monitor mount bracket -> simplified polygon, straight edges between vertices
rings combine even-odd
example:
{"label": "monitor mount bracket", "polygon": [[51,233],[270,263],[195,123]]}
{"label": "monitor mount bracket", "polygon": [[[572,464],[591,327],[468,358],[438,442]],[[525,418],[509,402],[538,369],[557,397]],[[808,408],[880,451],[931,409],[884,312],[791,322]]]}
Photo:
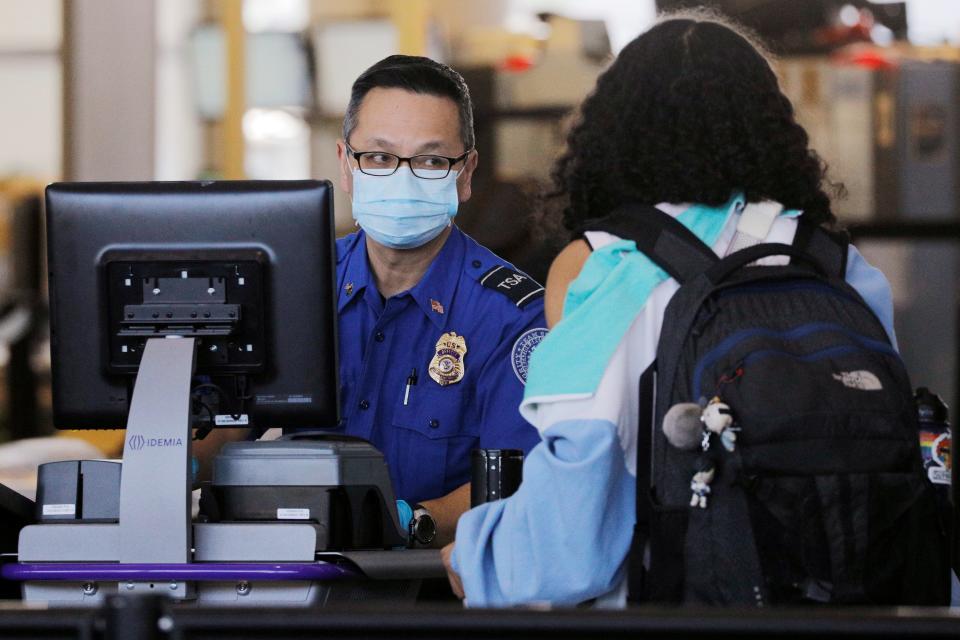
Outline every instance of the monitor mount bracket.
{"label": "monitor mount bracket", "polygon": [[191,382],[196,360],[196,342],[194,338],[170,336],[166,338],[153,338],[147,341],[137,376],[131,401],[124,446],[119,509],[119,563],[185,563],[191,561],[192,537],[191,510]]}

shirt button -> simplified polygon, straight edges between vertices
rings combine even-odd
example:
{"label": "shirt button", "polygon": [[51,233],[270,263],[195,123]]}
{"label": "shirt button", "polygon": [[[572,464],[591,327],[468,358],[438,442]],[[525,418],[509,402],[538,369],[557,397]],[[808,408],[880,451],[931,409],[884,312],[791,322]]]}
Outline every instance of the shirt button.
{"label": "shirt button", "polygon": [[383,342],[385,338],[385,336],[383,332],[382,331],[378,331],[375,335],[375,340],[378,342]]}
{"label": "shirt button", "polygon": [[359,402],[359,408],[363,410],[367,410],[369,408],[370,404],[368,400],[365,399]]}
{"label": "shirt button", "polygon": [[472,266],[475,268],[480,268],[481,266],[481,262],[478,260],[473,260],[472,262]]}
{"label": "shirt button", "polygon": [[430,428],[435,429],[439,427],[440,425],[438,420],[436,419],[431,419],[428,424]]}

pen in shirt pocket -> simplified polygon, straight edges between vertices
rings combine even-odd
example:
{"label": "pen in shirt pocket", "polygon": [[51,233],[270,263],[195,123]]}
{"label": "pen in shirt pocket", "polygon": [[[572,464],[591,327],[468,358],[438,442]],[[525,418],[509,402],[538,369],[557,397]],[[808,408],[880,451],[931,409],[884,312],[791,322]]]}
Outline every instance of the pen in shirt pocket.
{"label": "pen in shirt pocket", "polygon": [[408,406],[409,397],[411,386],[415,386],[417,383],[417,368],[412,368],[408,377],[406,381],[403,404]]}

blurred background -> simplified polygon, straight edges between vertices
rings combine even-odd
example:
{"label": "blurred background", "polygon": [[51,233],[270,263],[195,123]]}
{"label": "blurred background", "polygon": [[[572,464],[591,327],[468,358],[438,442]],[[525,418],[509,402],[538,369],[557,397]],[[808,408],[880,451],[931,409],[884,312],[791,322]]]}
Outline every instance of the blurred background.
{"label": "blurred background", "polygon": [[[0,0],[0,442],[50,433],[41,197],[43,186],[53,180],[337,179],[335,145],[353,79],[370,64],[392,53],[427,55],[451,64],[466,77],[474,99],[480,167],[475,177],[474,196],[456,220],[468,233],[536,277],[543,278],[556,246],[535,233],[532,215],[575,108],[615,53],[654,21],[658,11],[707,4],[755,28],[778,56],[777,71],[816,149],[830,165],[831,178],[846,185],[847,196],[834,207],[862,251],[893,283],[899,341],[915,385],[929,385],[955,407],[960,399],[958,274],[960,251],[960,1],[776,0],[482,0]],[[335,200],[339,233],[352,230],[349,200],[341,192]],[[115,433],[84,435],[109,456],[122,442]]]}

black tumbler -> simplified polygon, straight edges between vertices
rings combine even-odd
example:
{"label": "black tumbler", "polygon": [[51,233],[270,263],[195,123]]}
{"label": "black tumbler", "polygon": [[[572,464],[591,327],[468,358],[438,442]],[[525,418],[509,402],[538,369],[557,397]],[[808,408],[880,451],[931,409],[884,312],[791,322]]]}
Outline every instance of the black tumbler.
{"label": "black tumbler", "polygon": [[471,507],[510,496],[516,491],[522,480],[523,451],[516,449],[475,449],[472,453]]}

